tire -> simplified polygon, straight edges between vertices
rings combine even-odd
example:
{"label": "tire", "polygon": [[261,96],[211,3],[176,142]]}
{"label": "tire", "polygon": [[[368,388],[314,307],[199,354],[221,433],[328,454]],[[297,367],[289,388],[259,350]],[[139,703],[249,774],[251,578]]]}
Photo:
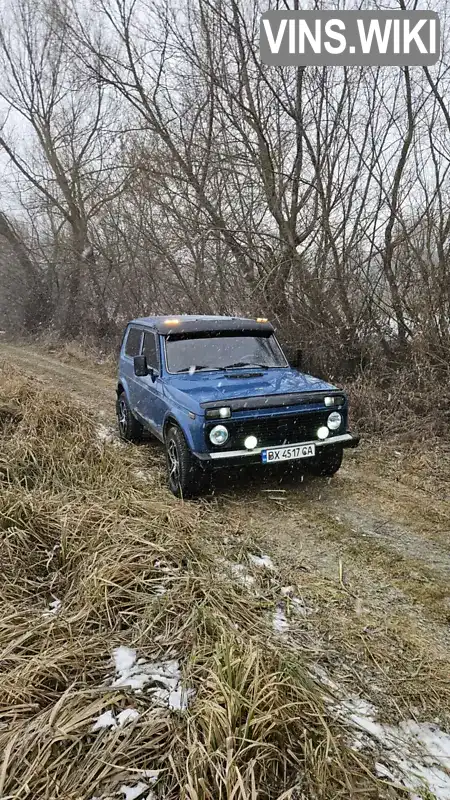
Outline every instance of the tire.
{"label": "tire", "polygon": [[119,432],[121,438],[127,441],[136,442],[142,441],[144,432],[144,429],[142,425],[133,415],[128,402],[125,392],[122,391],[118,396],[116,403],[116,410]]}
{"label": "tire", "polygon": [[185,438],[180,428],[176,426],[171,426],[165,438],[167,472],[169,489],[177,498],[193,498],[201,494],[205,484],[205,479],[204,472],[192,454],[188,446]]}
{"label": "tire", "polygon": [[343,455],[343,450],[342,446],[321,446],[321,451],[315,458],[311,465],[311,470],[313,474],[321,476],[332,476],[338,471],[342,463]]}

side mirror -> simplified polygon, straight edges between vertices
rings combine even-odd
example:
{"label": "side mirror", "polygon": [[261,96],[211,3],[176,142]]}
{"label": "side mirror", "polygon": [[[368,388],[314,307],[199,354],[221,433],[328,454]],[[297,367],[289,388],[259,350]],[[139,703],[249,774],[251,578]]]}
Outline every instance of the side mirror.
{"label": "side mirror", "polygon": [[286,348],[285,353],[286,357],[291,368],[301,371],[303,363],[303,353],[302,349],[296,348]]}
{"label": "side mirror", "polygon": [[145,355],[139,355],[134,357],[133,361],[134,363],[134,374],[139,377],[143,377],[149,375],[149,370],[147,364],[147,360]]}

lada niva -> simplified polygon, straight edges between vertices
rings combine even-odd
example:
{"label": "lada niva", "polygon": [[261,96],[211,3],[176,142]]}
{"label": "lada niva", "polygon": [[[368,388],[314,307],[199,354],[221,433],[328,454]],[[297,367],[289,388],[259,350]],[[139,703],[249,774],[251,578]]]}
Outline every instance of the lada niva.
{"label": "lada niva", "polygon": [[220,316],[181,316],[171,317],[156,316],[135,319],[127,325],[120,350],[117,390],[117,413],[120,435],[126,440],[139,441],[147,430],[165,445],[169,488],[177,497],[191,497],[201,493],[206,477],[213,469],[261,464],[268,467],[290,461],[300,463],[316,474],[333,475],[341,465],[344,447],[356,447],[360,438],[347,430],[348,402],[345,392],[322,380],[302,372],[298,360],[291,367],[276,337],[272,324],[265,319],[250,319]]}

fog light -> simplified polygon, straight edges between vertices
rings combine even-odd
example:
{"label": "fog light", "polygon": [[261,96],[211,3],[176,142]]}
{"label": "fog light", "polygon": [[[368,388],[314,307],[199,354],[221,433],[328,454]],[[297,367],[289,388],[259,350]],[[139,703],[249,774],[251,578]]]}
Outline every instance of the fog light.
{"label": "fog light", "polygon": [[221,407],[219,408],[215,408],[207,409],[205,413],[206,418],[213,419],[221,418],[223,419],[231,417],[231,407]]}
{"label": "fog light", "polygon": [[342,418],[340,413],[333,411],[329,416],[327,420],[327,425],[329,429],[333,431],[337,430],[340,426],[342,422]]}
{"label": "fog light", "polygon": [[342,407],[345,403],[345,396],[341,395],[335,395],[333,396],[326,396],[324,399],[324,403],[326,407]]}
{"label": "fog light", "polygon": [[253,435],[249,435],[244,441],[244,445],[246,449],[251,450],[257,447],[258,442],[257,438]]}
{"label": "fog light", "polygon": [[209,434],[210,441],[215,445],[221,445],[225,444],[229,437],[228,431],[226,427],[222,425],[217,425],[213,427]]}
{"label": "fog light", "polygon": [[325,439],[329,436],[329,431],[328,427],[324,426],[321,426],[317,431],[317,437],[320,439]]}

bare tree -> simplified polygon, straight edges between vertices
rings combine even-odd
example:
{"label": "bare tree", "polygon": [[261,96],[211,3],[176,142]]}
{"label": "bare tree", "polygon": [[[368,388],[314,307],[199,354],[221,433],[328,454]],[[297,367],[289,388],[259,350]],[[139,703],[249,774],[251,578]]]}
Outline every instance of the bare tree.
{"label": "bare tree", "polygon": [[[402,348],[404,358],[417,341],[442,354],[450,339],[450,184],[450,119],[446,102],[450,73],[447,51],[436,68],[268,68],[258,60],[259,15],[271,5],[270,0],[184,0],[180,9],[172,0],[92,0],[92,6],[77,3],[46,6],[20,0],[16,16],[5,19],[0,41],[3,70],[0,87],[7,109],[0,141],[19,179],[28,224],[31,261],[53,298],[53,321],[66,335],[89,329],[101,334],[139,313],[186,311],[269,314],[287,338],[300,339],[315,352],[316,364],[326,370],[338,362],[343,370],[357,369],[373,347],[390,359]],[[23,120],[25,136],[19,142],[14,132]]]}
{"label": "bare tree", "polygon": [[[89,83],[77,74],[68,45],[68,27],[51,6],[30,0],[20,0],[14,6],[14,14],[10,21],[2,20],[0,35],[0,61],[4,78],[0,82],[0,95],[7,105],[7,113],[0,137],[0,144],[20,174],[53,212],[57,212],[70,232],[70,240],[65,255],[66,280],[67,288],[64,306],[64,330],[67,335],[76,335],[82,326],[83,312],[80,295],[83,277],[88,276],[97,301],[97,312],[101,328],[107,326],[107,315],[97,283],[90,229],[98,213],[123,187],[124,175],[117,162],[112,166],[116,135],[113,103],[102,85]],[[18,145],[17,128],[22,132]]]}

